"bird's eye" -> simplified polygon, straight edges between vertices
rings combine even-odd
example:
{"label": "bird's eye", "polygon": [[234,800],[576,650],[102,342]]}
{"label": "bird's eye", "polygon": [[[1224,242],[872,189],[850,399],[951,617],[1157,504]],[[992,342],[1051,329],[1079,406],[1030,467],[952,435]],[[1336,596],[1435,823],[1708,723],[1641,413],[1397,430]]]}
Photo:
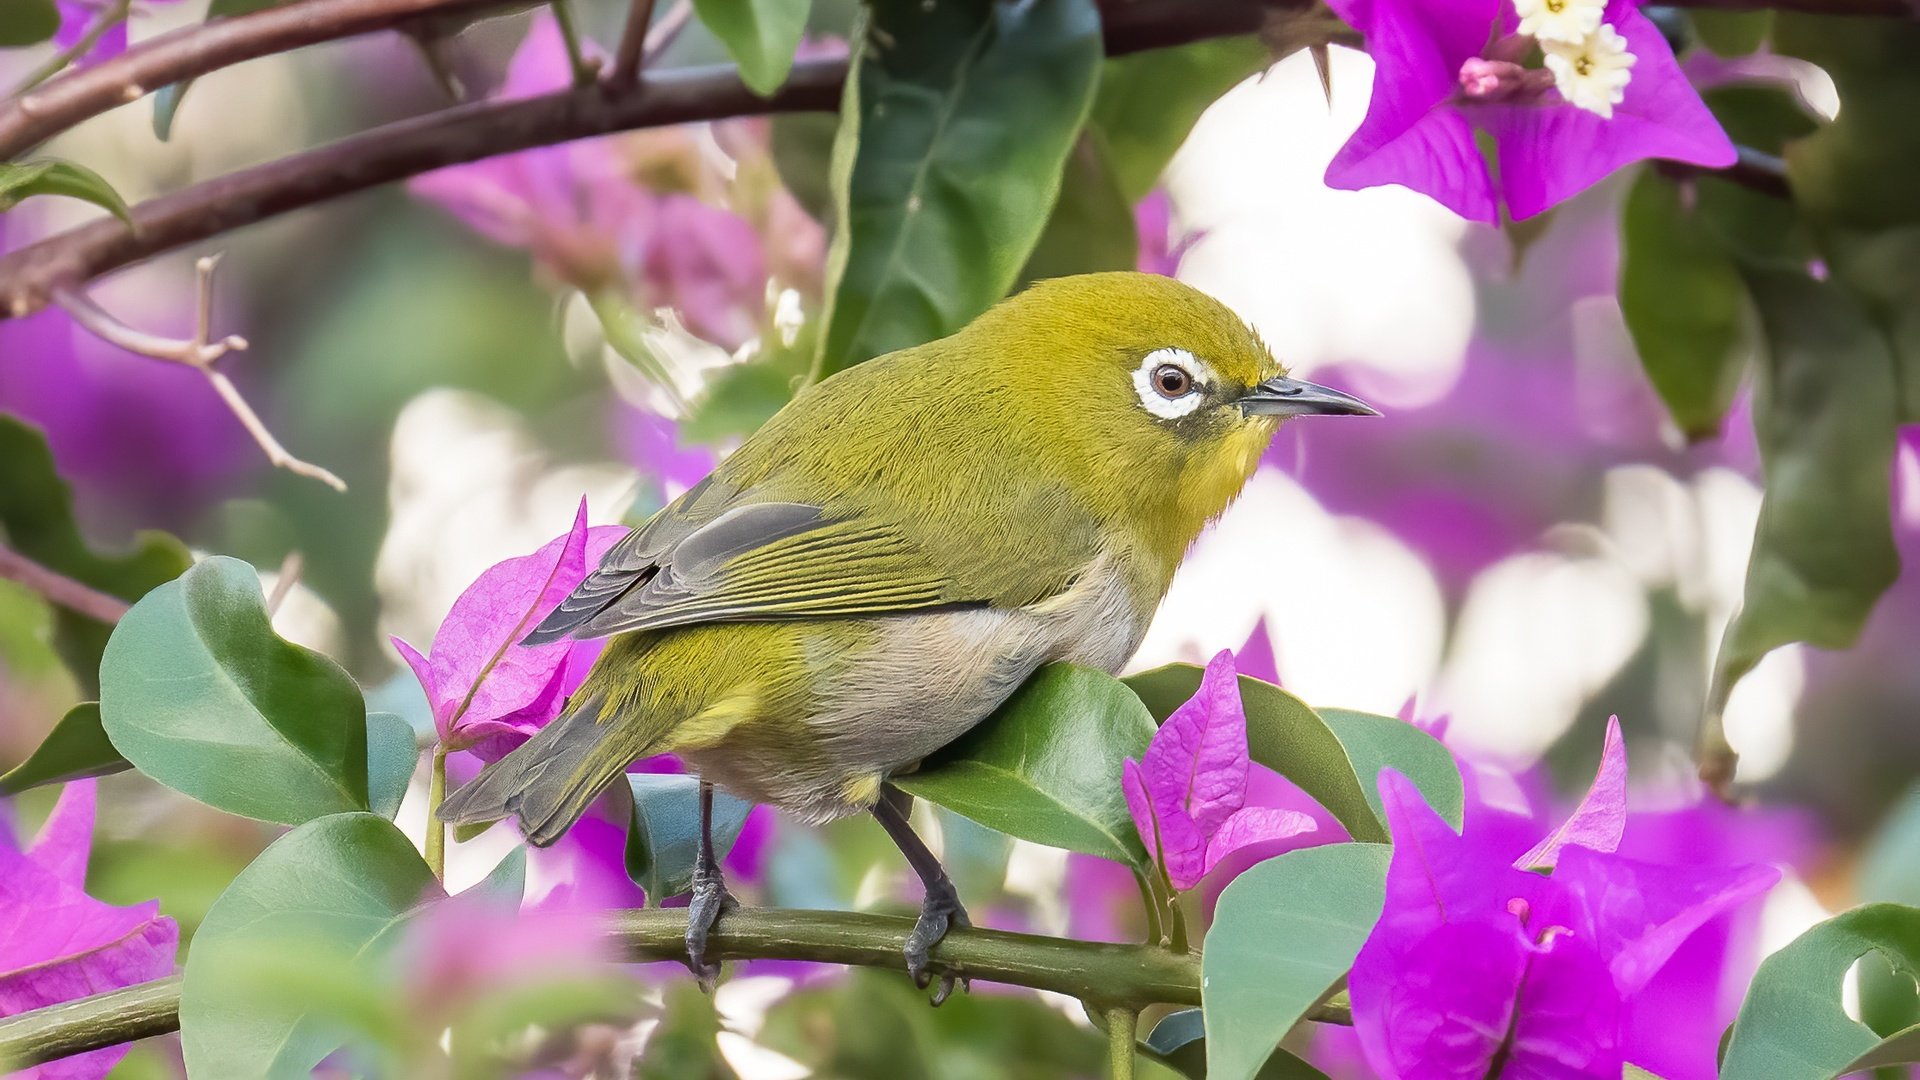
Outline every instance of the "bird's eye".
{"label": "bird's eye", "polygon": [[1154,368],[1150,378],[1151,384],[1156,392],[1165,399],[1172,400],[1180,398],[1191,392],[1193,388],[1193,377],[1188,371],[1176,364],[1166,363]]}

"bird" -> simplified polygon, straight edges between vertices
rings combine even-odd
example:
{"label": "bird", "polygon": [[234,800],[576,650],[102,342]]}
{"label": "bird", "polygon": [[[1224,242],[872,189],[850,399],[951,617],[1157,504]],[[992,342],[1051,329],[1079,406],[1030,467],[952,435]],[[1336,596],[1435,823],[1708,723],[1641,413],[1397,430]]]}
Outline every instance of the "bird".
{"label": "bird", "polygon": [[[1250,325],[1209,294],[1170,278],[1132,271],[1044,279],[1002,301],[950,336],[867,360],[807,386],[707,476],[621,540],[524,642],[611,638],[563,715],[449,797],[438,815],[452,825],[516,817],[531,844],[550,845],[638,758],[673,752],[699,777],[699,846],[689,907],[688,963],[705,988],[719,975],[705,953],[711,930],[735,905],[713,854],[711,823],[714,786],[813,824],[871,812],[923,882],[924,903],[904,949],[912,978],[927,988],[930,949],[968,914],[939,861],[908,825],[911,798],[890,782],[980,723],[1042,665],[1060,661],[1117,673],[1135,652],[1186,551],[1240,493],[1283,420],[1302,415],[1379,415],[1350,394],[1291,377]],[[944,975],[935,1004],[954,988]]]}

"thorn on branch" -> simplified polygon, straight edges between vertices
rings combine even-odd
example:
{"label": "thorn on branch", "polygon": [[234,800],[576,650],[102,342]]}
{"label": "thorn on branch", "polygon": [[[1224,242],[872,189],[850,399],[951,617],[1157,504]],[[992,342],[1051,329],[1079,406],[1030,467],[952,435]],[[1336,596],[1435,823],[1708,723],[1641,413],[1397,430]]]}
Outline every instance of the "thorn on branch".
{"label": "thorn on branch", "polygon": [[275,467],[318,480],[341,492],[348,490],[345,483],[331,471],[293,456],[275,437],[227,376],[212,365],[228,353],[247,349],[245,338],[231,334],[214,341],[212,334],[213,274],[218,257],[204,257],[196,263],[197,285],[195,332],[191,338],[183,340],[157,335],[128,326],[105,310],[76,284],[56,285],[52,296],[84,329],[101,339],[137,355],[188,366],[201,372]]}

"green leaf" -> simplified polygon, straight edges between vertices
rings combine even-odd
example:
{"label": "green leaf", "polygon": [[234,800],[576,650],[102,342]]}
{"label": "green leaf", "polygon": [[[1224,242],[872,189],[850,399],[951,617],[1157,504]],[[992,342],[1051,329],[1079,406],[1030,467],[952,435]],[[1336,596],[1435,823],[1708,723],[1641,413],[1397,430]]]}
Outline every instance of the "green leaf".
{"label": "green leaf", "polygon": [[[164,532],[142,531],[136,535],[136,547],[126,555],[98,556],[88,548],[73,517],[71,492],[55,471],[52,456],[39,430],[0,413],[0,531],[4,531],[6,543],[21,554],[58,573],[122,600],[133,601],[184,572],[193,562],[185,546]],[[112,627],[60,607],[56,616],[56,648],[86,693],[97,691],[100,660]]]}
{"label": "green leaf", "polygon": [[1807,110],[1798,94],[1784,85],[1761,83],[1732,83],[1706,90],[1701,96],[1731,139],[1738,145],[1777,155],[1784,153],[1789,143],[1817,131],[1818,119]]}
{"label": "green leaf", "polygon": [[1649,378],[1681,431],[1692,441],[1716,436],[1741,380],[1749,352],[1747,334],[1749,303],[1746,285],[1728,252],[1688,207],[1678,185],[1651,169],[1644,171],[1627,197],[1623,218],[1623,244],[1619,296],[1622,313]]}
{"label": "green leaf", "polygon": [[1231,881],[1221,894],[1203,949],[1203,1007],[1208,1038],[1208,1080],[1242,1080],[1255,1077],[1289,1030],[1318,1002],[1339,986],[1383,909],[1385,877],[1392,850],[1385,845],[1347,843],[1297,850],[1261,862]]}
{"label": "green leaf", "polygon": [[1058,193],[1062,167],[1092,103],[1102,51],[1098,13],[1094,0],[1038,0],[1018,5],[982,0],[875,0],[860,31],[834,150],[832,174],[837,230],[829,256],[827,329],[815,370],[822,375],[954,332],[1006,294],[1037,241]]}
{"label": "green leaf", "polygon": [[894,778],[895,785],[990,828],[1024,840],[1144,867],[1151,862],[1128,813],[1121,782],[1124,760],[1143,755],[1155,731],[1152,716],[1127,685],[1100,671],[1059,663],[1044,666],[985,721],[928,760],[918,772]]}
{"label": "green leaf", "polygon": [[396,816],[417,766],[420,752],[412,726],[402,717],[388,712],[369,712],[366,717],[368,744],[368,777],[369,809],[391,821]]}
{"label": "green leaf", "polygon": [[1022,286],[1037,280],[1101,271],[1134,269],[1138,259],[1138,240],[1132,203],[1123,192],[1098,132],[1091,130],[1084,132],[1067,161],[1061,191],[1041,236],[1020,275]]}
{"label": "green leaf", "polygon": [[819,113],[790,113],[773,116],[771,124],[771,157],[782,183],[806,212],[817,221],[831,228],[834,224],[831,160],[839,121],[837,116]]}
{"label": "green leaf", "polygon": [[1796,201],[1809,215],[1829,223],[1871,228],[1920,222],[1920,185],[1912,181],[1920,169],[1920,84],[1920,25],[1903,18],[1836,18],[1781,11],[1776,16],[1773,42],[1776,52],[1811,60],[1835,80],[1841,107],[1835,120],[1787,149],[1788,174]]}
{"label": "green leaf", "polygon": [[[1357,841],[1386,842],[1387,834],[1382,818],[1372,809],[1371,783],[1363,784],[1342,740],[1312,708],[1278,686],[1247,676],[1240,676],[1240,690],[1248,724],[1248,746],[1251,759],[1287,777],[1333,815]],[[1199,689],[1203,669],[1191,664],[1172,664],[1128,677],[1125,682],[1145,704],[1156,723],[1161,722]]]}
{"label": "green leaf", "polygon": [[287,958],[316,961],[301,966],[329,970],[343,964],[370,982],[394,931],[420,901],[441,896],[436,882],[410,841],[387,820],[364,812],[315,819],[280,838],[245,869],[209,911],[186,961],[180,1006],[182,1047],[192,1075],[218,1077],[303,1078],[344,1041],[341,1013],[354,1008],[352,998],[314,995],[313,1008],[276,985],[290,974]]}
{"label": "green leaf", "polygon": [[[632,795],[632,809],[625,854],[627,875],[647,892],[647,901],[657,907],[666,899],[689,892],[696,861],[699,835],[698,780],[693,776],[662,774],[629,774],[627,778]],[[716,858],[724,857],[739,835],[752,805],[718,790],[714,794],[713,837]]]}
{"label": "green leaf", "polygon": [[103,730],[97,702],[84,702],[71,708],[30,756],[0,777],[0,796],[9,797],[34,787],[120,772],[132,767],[114,748]]}
{"label": "green leaf", "polygon": [[19,47],[37,44],[53,37],[60,27],[60,14],[53,0],[8,0],[0,5],[0,47]]}
{"label": "green leaf", "polygon": [[1339,739],[1353,765],[1374,814],[1383,822],[1386,814],[1378,791],[1378,775],[1383,768],[1392,767],[1413,781],[1425,801],[1457,831],[1463,825],[1464,791],[1457,763],[1451,751],[1427,733],[1399,718],[1341,709],[1321,709],[1318,714]]}
{"label": "green leaf", "polygon": [[42,159],[30,162],[0,162],[0,214],[10,210],[26,198],[37,195],[65,196],[92,203],[106,209],[132,227],[133,223],[127,204],[105,179],[86,167],[60,159]]}
{"label": "green leaf", "polygon": [[811,0],[695,0],[693,7],[704,25],[719,39],[738,66],[745,85],[761,96],[769,96],[785,82],[795,60],[795,53],[805,29]]}
{"label": "green leaf", "polygon": [[1920,305],[1914,302],[1920,295],[1920,225],[1861,234],[1829,231],[1824,246],[1831,261],[1834,276],[1864,300],[1886,336],[1895,356],[1895,377],[1899,385],[1900,423],[1920,423]]}
{"label": "green leaf", "polygon": [[693,411],[678,429],[678,438],[685,443],[710,443],[751,434],[788,403],[807,376],[813,346],[817,335],[818,319],[809,319],[803,326],[793,349],[774,344],[769,352],[721,370],[711,380],[693,406]]}
{"label": "green leaf", "polygon": [[1749,270],[1747,277],[1770,345],[1756,381],[1754,417],[1766,482],[1741,608],[1727,628],[1717,660],[1709,714],[1720,714],[1735,683],[1772,649],[1796,640],[1832,650],[1851,646],[1878,598],[1898,575],[1899,559],[1893,544],[1888,479],[1896,438],[1896,388],[1888,346],[1863,309],[1835,285],[1785,271]]}
{"label": "green leaf", "polygon": [[274,635],[254,569],[240,560],[213,556],[139,601],[117,626],[102,662],[101,716],[112,744],[147,776],[221,810],[282,824],[297,824],[329,814],[369,809],[367,713],[359,691],[350,677],[327,657]]}
{"label": "green leaf", "polygon": [[1744,56],[1754,52],[1765,42],[1773,26],[1772,12],[1763,10],[1753,11],[1728,11],[1705,9],[1694,9],[1688,13],[1698,40],[1716,55],[1724,57]]}
{"label": "green leaf", "polygon": [[1908,1029],[1884,1040],[1844,1012],[1841,999],[1842,983],[1856,959],[1877,952],[1909,979],[1920,973],[1920,908],[1879,902],[1856,908],[1816,925],[1761,963],[1732,1028],[1720,1075],[1725,1080],[1828,1080],[1866,1067],[1920,1061],[1920,1032]]}
{"label": "green leaf", "polygon": [[1121,196],[1130,205],[1142,199],[1157,185],[1159,178],[1204,111],[1224,93],[1273,62],[1269,50],[1259,39],[1251,36],[1208,40],[1114,58],[1104,62],[1099,89],[1087,124],[1103,136]]}

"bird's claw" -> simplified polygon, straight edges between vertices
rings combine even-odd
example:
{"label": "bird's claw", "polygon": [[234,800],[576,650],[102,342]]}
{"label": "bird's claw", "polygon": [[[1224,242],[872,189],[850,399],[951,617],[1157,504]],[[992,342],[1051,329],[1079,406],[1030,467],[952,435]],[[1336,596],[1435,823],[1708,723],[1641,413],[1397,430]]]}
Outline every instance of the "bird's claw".
{"label": "bird's claw", "polygon": [[[909,973],[918,988],[925,989],[932,984],[932,976],[928,970],[930,950],[942,940],[952,926],[971,927],[970,918],[955,893],[949,885],[946,889],[929,890],[919,916],[904,948]],[[937,1007],[949,998],[956,984],[956,976],[944,973],[930,999],[930,1004]],[[958,981],[963,991],[970,991],[970,980],[959,976]]]}
{"label": "bird's claw", "polygon": [[693,879],[686,936],[688,964],[702,991],[710,994],[714,991],[721,968],[720,964],[706,960],[706,949],[710,932],[724,914],[737,908],[738,902],[726,887],[723,878],[716,872],[696,872]]}

